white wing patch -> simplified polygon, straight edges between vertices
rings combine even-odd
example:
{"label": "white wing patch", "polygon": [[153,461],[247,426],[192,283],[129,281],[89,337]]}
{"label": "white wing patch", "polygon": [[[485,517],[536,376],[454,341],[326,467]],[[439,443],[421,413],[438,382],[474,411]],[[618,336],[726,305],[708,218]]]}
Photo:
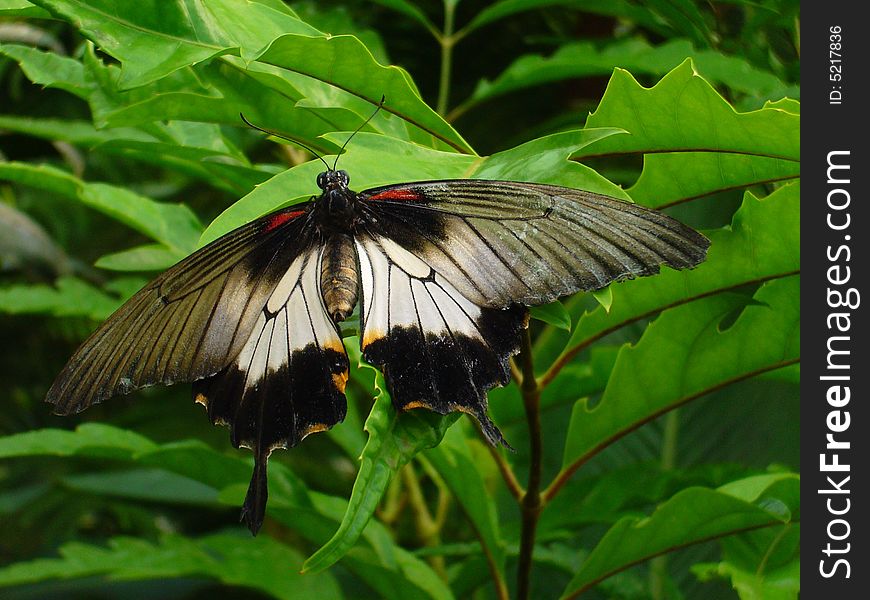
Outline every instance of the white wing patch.
{"label": "white wing patch", "polygon": [[449,282],[420,259],[389,239],[358,236],[356,241],[360,264],[360,278],[362,285],[362,307],[363,349],[374,340],[382,338],[395,328],[403,327],[418,329],[423,336],[451,337],[460,334],[470,338],[483,339],[477,325],[481,315],[481,308],[466,298]]}
{"label": "white wing patch", "polygon": [[267,376],[288,365],[294,352],[299,352],[312,345],[320,351],[330,349],[343,354],[344,349],[335,325],[326,312],[319,289],[319,281],[321,254],[317,249],[298,256],[290,266],[269,298],[250,336],[236,360],[236,367],[245,375],[245,389],[255,388]]}

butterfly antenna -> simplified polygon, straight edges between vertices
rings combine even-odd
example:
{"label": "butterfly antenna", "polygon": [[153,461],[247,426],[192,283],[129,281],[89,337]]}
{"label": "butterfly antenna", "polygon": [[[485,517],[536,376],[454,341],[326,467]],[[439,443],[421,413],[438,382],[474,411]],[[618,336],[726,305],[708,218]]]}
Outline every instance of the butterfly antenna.
{"label": "butterfly antenna", "polygon": [[260,127],[254,124],[245,117],[243,113],[239,112],[240,116],[245,124],[252,128],[267,134],[290,142],[303,148],[311,153],[325,165],[328,171],[330,169],[329,164],[314,150],[308,146],[294,139],[271,130]]}
{"label": "butterfly antenna", "polygon": [[332,168],[333,172],[336,168],[338,159],[343,153],[351,139],[366,125],[371,121],[384,105],[385,101],[385,97],[383,94],[381,99],[373,113],[351,134],[345,142],[336,157]]}

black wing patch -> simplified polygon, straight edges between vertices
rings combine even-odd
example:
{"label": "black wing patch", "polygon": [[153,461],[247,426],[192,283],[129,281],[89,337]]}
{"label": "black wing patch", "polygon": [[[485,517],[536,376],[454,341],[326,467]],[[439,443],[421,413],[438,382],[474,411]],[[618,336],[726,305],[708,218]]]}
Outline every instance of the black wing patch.
{"label": "black wing patch", "polygon": [[195,399],[205,406],[213,423],[230,425],[232,444],[252,449],[255,456],[255,468],[242,511],[242,517],[255,535],[263,522],[267,497],[267,460],[273,449],[293,447],[310,433],[327,430],[344,418],[346,411],[344,390],[348,375],[348,362],[338,329],[328,315],[322,301],[319,286],[322,248],[314,247],[295,258],[263,307],[257,322],[237,357],[219,373],[194,384]]}
{"label": "black wing patch", "polygon": [[515,303],[534,306],[577,291],[599,289],[614,281],[658,273],[661,264],[677,269],[690,268],[704,260],[709,242],[704,236],[664,214],[606,196],[568,188],[539,184],[481,180],[447,180],[398,185],[369,190],[359,195],[369,222],[377,224],[377,231],[399,243],[448,279],[466,298],[482,306],[507,307]]}
{"label": "black wing patch", "polygon": [[519,332],[527,326],[527,311],[521,306],[499,309],[478,306],[466,298],[438,272],[390,239],[376,234],[359,234],[356,239],[362,288],[361,319],[363,355],[367,361],[382,368],[391,397],[398,410],[425,407],[441,414],[458,411],[474,415],[491,444],[504,443],[502,435],[487,415],[486,391],[497,385],[505,385],[510,379],[508,359],[518,351]]}

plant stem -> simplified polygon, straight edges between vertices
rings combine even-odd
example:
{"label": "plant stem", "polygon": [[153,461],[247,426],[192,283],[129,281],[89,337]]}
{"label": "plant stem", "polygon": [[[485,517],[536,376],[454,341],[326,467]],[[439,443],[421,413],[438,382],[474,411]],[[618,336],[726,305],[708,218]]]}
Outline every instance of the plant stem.
{"label": "plant stem", "polygon": [[518,600],[527,600],[530,596],[530,581],[536,529],[542,506],[540,491],[542,475],[542,437],[540,415],[540,388],[535,377],[531,346],[530,334],[527,328],[523,335],[519,357],[523,378],[520,387],[522,394],[529,429],[530,443],[530,460],[528,484],[525,492],[520,499],[520,506],[522,517],[522,525],[517,577],[518,587],[517,596]]}
{"label": "plant stem", "polygon": [[[425,547],[432,547],[440,545],[441,541],[440,534],[440,526],[432,516],[427,506],[416,474],[410,462],[401,471],[403,481],[408,492],[410,505],[412,506],[418,539]],[[434,555],[428,558],[431,567],[445,580],[447,580],[446,564],[442,555]]]}
{"label": "plant stem", "polygon": [[439,89],[436,109],[438,113],[443,116],[447,113],[449,101],[451,77],[453,47],[456,41],[453,35],[454,31],[454,7],[452,3],[445,3],[444,11],[444,26],[442,34],[439,38],[439,42],[441,46],[441,59],[439,85]]}
{"label": "plant stem", "polygon": [[[665,415],[660,465],[663,471],[672,471],[676,466],[680,417],[680,409],[675,409]],[[668,559],[667,555],[661,555],[651,559],[648,585],[650,596],[653,600],[663,600],[667,594],[665,587],[667,576],[667,565]]]}

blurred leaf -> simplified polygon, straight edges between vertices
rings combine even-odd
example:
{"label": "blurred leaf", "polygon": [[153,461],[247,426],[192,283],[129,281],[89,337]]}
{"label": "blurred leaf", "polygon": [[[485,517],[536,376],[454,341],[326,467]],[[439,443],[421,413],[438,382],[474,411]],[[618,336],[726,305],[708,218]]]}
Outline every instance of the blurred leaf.
{"label": "blurred leaf", "polygon": [[376,3],[400,13],[418,22],[430,31],[439,31],[431,22],[424,12],[412,2],[408,0],[375,0]]}
{"label": "blurred leaf", "polygon": [[95,209],[164,244],[176,254],[177,260],[192,252],[202,228],[196,216],[186,205],[159,203],[122,188],[101,183],[87,183],[62,170],[46,165],[35,166],[27,163],[8,162],[0,164],[0,179],[12,181],[78,200]]}
{"label": "blurred leaf", "polygon": [[95,473],[80,473],[64,476],[61,481],[66,486],[72,489],[92,493],[147,501],[168,502],[180,504],[214,504],[217,499],[217,490],[191,479],[161,469],[131,469],[120,471],[103,471]]}
{"label": "blurred leaf", "polygon": [[47,455],[52,456],[79,456],[130,459],[134,454],[155,449],[156,445],[148,439],[136,433],[108,425],[93,423],[87,423],[79,426],[74,432],[57,429],[44,429],[0,437],[0,458]]}
{"label": "blurred leaf", "polygon": [[564,454],[564,465],[574,468],[606,445],[647,421],[687,401],[736,381],[799,361],[799,276],[794,276],[765,283],[754,296],[764,306],[748,305],[734,324],[722,332],[718,326],[723,318],[744,303],[740,297],[720,295],[704,298],[662,313],[647,329],[637,345],[623,347],[600,402],[591,410],[584,399],[575,404]]}
{"label": "blurred leaf", "polygon": [[439,445],[426,453],[426,456],[444,480],[470,522],[477,537],[481,540],[482,548],[490,569],[504,585],[506,556],[505,545],[499,530],[499,517],[496,505],[484,481],[479,467],[472,456],[467,440],[458,427],[454,427],[448,431]]}
{"label": "blurred leaf", "polygon": [[353,488],[347,511],[338,530],[332,538],[307,560],[303,568],[304,572],[319,572],[337,562],[357,541],[380,501],[393,475],[420,451],[438,444],[448,428],[458,419],[459,414],[455,413],[443,416],[427,411],[408,411],[398,415],[393,407],[382,376],[379,372],[375,382],[378,393],[365,427],[370,436],[361,456],[361,464]]}
{"label": "blurred leaf", "polygon": [[602,579],[639,562],[678,548],[750,529],[788,522],[792,515],[768,511],[769,502],[773,497],[787,507],[796,507],[799,502],[799,477],[789,474],[778,475],[759,476],[731,483],[716,490],[701,488],[689,488],[682,491],[656,509],[652,515],[644,519],[629,517],[622,519],[609,530],[581,566],[579,571],[567,586],[562,598],[575,598]]}
{"label": "blurred leaf", "polygon": [[0,286],[0,312],[15,314],[50,314],[56,316],[84,316],[97,321],[104,319],[120,305],[120,299],[109,296],[93,286],[73,277],[60,277],[53,287],[41,284],[32,285],[24,284]]}
{"label": "blurred leaf", "polygon": [[278,598],[341,598],[339,587],[331,575],[324,573],[302,577],[297,570],[302,558],[298,552],[266,536],[256,538],[219,532],[196,540],[176,535],[166,535],[156,544],[130,537],[117,537],[110,540],[108,547],[72,542],[60,547],[61,559],[45,558],[0,568],[0,587],[48,580],[103,576],[123,580],[163,579],[188,576],[208,577],[227,584],[253,588]]}
{"label": "blurred leaf", "polygon": [[151,244],[133,248],[103,256],[95,262],[95,266],[104,269],[120,271],[154,271],[163,270],[173,265],[178,259],[178,254],[160,244]]}
{"label": "blurred leaf", "polygon": [[647,9],[622,0],[499,0],[488,5],[471,20],[463,29],[463,33],[468,33],[478,28],[498,20],[515,15],[519,13],[547,7],[557,7],[572,8],[580,11],[623,18],[627,19],[656,30],[661,27],[654,15]]}

